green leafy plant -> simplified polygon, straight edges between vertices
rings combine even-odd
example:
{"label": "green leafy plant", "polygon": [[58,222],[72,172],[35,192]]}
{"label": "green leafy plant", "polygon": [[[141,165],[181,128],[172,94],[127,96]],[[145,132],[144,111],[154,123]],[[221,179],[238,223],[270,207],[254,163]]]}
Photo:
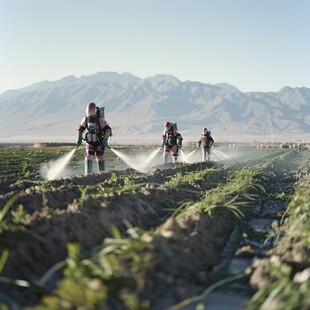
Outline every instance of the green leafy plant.
{"label": "green leafy plant", "polygon": [[164,183],[167,188],[172,188],[183,187],[185,188],[189,186],[194,186],[198,183],[202,181],[207,182],[209,177],[214,175],[218,173],[219,171],[218,169],[210,168],[211,169],[205,168],[202,169],[197,171],[189,172],[182,174],[181,172],[177,172],[170,180]]}
{"label": "green leafy plant", "polygon": [[265,191],[264,187],[268,177],[266,173],[262,169],[253,167],[254,168],[246,168],[233,173],[229,176],[226,184],[221,184],[217,187],[207,192],[200,201],[196,202],[186,201],[175,211],[175,216],[182,216],[190,213],[197,212],[208,214],[210,217],[215,211],[227,210],[233,213],[236,217],[240,218],[244,216],[243,212],[241,211],[241,207],[249,206],[257,196]]}
{"label": "green leafy plant", "polygon": [[[269,284],[258,290],[247,304],[246,308],[250,310],[259,309],[267,309],[271,308],[278,309],[308,309],[310,304],[310,299],[309,295],[310,287],[310,268],[305,261],[301,262],[293,257],[287,261],[273,262],[270,258],[268,266],[264,268],[264,272],[271,275],[271,279]],[[306,254],[310,244],[310,230],[309,226],[310,214],[310,192],[309,177],[304,180],[302,178],[297,185],[292,197],[285,212],[286,220],[281,219],[281,225],[274,233],[276,240],[281,233],[281,254],[284,250],[283,247],[294,248],[294,244],[298,243],[299,252],[305,250]],[[277,253],[277,247],[273,250]]]}
{"label": "green leafy plant", "polygon": [[80,192],[81,195],[79,199],[79,204],[82,205],[83,205],[83,204],[87,199],[88,198],[87,191],[88,193],[87,187],[83,187],[79,186],[78,188]]}
{"label": "green leafy plant", "polygon": [[5,230],[9,229],[8,228],[7,222],[5,218],[6,215],[9,210],[14,203],[19,197],[17,194],[13,196],[12,196],[2,209],[0,211],[0,234]]}
{"label": "green leafy plant", "polygon": [[22,205],[19,205],[17,209],[18,210],[15,210],[11,211],[11,215],[13,223],[17,224],[24,223],[30,216],[30,215],[24,212],[24,209]]}
{"label": "green leafy plant", "polygon": [[[116,308],[123,307],[131,310],[148,309],[149,305],[148,301],[139,301],[138,293],[144,286],[143,272],[141,272],[151,258],[151,256],[140,254],[144,247],[149,245],[141,240],[141,233],[135,228],[131,226],[128,230],[129,238],[122,238],[120,233],[116,226],[112,225],[111,231],[114,238],[106,238],[101,249],[97,249],[91,256],[82,258],[79,245],[75,244],[68,244],[68,251],[67,266],[64,271],[64,279],[60,281],[54,294],[44,297],[41,304],[30,309],[60,309],[59,304],[64,303],[73,308],[94,309],[99,307],[103,307],[108,304]],[[128,271],[125,265],[130,266]]]}
{"label": "green leafy plant", "polygon": [[310,302],[309,292],[310,290],[310,269],[294,275],[292,269],[292,267],[286,264],[282,264],[279,266],[272,266],[271,273],[275,280],[268,286],[260,289],[257,292],[246,305],[246,310],[266,309],[270,309],[270,308],[282,310],[304,309],[308,309]]}
{"label": "green leafy plant", "polygon": [[9,251],[5,249],[4,249],[1,254],[0,261],[0,275],[2,271],[7,260],[9,255]]}

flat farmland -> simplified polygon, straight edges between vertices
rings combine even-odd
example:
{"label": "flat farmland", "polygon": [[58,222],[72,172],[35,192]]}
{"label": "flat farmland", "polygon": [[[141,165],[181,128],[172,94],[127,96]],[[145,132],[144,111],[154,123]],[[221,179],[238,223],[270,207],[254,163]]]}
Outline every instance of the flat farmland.
{"label": "flat farmland", "polygon": [[47,171],[54,168],[58,161],[74,147],[50,147],[32,148],[2,147],[0,151],[0,303],[1,309],[209,309],[309,309],[310,257],[309,253],[310,235],[310,154],[309,150],[269,148],[271,149],[216,147],[212,153],[210,162],[201,162],[201,152],[189,147],[179,157],[179,163],[162,165],[162,150],[150,146],[128,147],[119,146],[106,151],[106,171],[98,173],[95,166],[93,174],[84,177],[84,151],[82,147],[75,151],[68,164],[55,179],[47,179]]}

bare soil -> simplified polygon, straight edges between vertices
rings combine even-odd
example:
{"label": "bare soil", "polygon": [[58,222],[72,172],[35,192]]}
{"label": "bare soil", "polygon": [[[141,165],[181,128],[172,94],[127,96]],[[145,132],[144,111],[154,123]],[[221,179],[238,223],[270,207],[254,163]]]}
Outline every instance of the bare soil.
{"label": "bare soil", "polygon": [[[185,173],[219,166],[214,162],[175,166],[160,166],[151,174],[142,174],[131,169],[84,176],[65,178],[38,185],[30,180],[17,184],[14,175],[8,177],[1,183],[0,198],[1,208],[17,193],[19,197],[10,209],[16,212],[21,204],[26,217],[16,223],[11,219],[11,228],[0,233],[0,254],[4,248],[9,251],[9,256],[1,275],[11,279],[21,279],[31,283],[31,288],[23,288],[7,283],[1,283],[1,290],[5,295],[14,300],[22,307],[34,305],[39,302],[42,295],[51,292],[57,282],[62,276],[61,271],[56,273],[43,288],[37,285],[49,269],[67,258],[67,243],[79,243],[84,254],[90,251],[108,237],[112,237],[111,224],[115,225],[125,237],[127,228],[126,221],[133,226],[146,230],[154,230],[158,233],[153,238],[152,242],[164,251],[156,257],[153,272],[147,275],[145,288],[142,297],[151,301],[152,309],[166,309],[183,300],[203,293],[206,287],[229,274],[245,273],[243,278],[194,302],[190,302],[177,309],[194,309],[197,303],[212,304],[213,297],[231,293],[235,306],[228,309],[240,309],[243,302],[253,294],[253,289],[269,281],[263,266],[251,268],[254,258],[263,258],[270,254],[279,256],[286,260],[292,260],[297,263],[309,265],[309,252],[299,249],[297,244],[287,244],[284,239],[275,250],[270,243],[265,244],[266,231],[271,230],[273,225],[278,225],[287,204],[275,198],[277,192],[295,183],[299,176],[293,171],[279,171],[275,169],[274,179],[270,181],[270,190],[255,202],[242,221],[237,220],[230,212],[226,211],[211,218],[200,214],[196,214],[178,219],[172,217],[173,212],[186,200],[198,200],[205,191],[217,186],[221,182],[226,182],[227,170],[221,170],[206,182],[198,182],[185,188],[169,188],[163,185],[179,172]],[[120,187],[119,193],[108,189],[116,185],[110,180],[116,177]],[[124,190],[126,177],[135,185]],[[87,186],[86,193],[80,190]],[[100,192],[97,198],[93,195]],[[209,309],[220,309],[215,307]]]}

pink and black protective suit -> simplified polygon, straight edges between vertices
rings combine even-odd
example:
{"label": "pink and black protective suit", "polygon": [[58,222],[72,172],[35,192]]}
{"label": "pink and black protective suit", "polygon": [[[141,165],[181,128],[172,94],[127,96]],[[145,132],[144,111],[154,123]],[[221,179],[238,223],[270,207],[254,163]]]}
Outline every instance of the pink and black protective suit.
{"label": "pink and black protective suit", "polygon": [[208,128],[204,128],[197,142],[197,148],[198,148],[202,146],[202,160],[205,161],[210,160],[211,150],[212,145],[214,144],[214,140],[211,136],[211,132],[206,129]]}
{"label": "pink and black protective suit", "polygon": [[173,163],[177,163],[178,161],[178,150],[181,149],[182,145],[182,141],[183,139],[180,133],[178,132],[173,123],[167,122],[165,124],[165,128],[162,134],[162,147],[164,147],[163,158],[163,162],[164,164],[168,162],[168,158],[169,154],[171,154]]}
{"label": "pink and black protective suit", "polygon": [[101,171],[105,170],[105,159],[104,155],[105,147],[108,147],[108,140],[112,132],[111,128],[105,119],[105,118],[100,117],[99,111],[94,103],[89,103],[86,108],[86,114],[81,121],[77,129],[77,143],[78,147],[81,143],[83,134],[85,132],[84,138],[86,142],[85,170],[85,174],[92,173],[92,163],[95,155],[97,160],[98,170]]}

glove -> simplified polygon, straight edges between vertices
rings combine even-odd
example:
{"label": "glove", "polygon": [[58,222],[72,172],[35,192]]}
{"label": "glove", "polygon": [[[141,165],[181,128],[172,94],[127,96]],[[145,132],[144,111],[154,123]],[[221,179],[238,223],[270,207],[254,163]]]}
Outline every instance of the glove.
{"label": "glove", "polygon": [[108,139],[103,139],[102,141],[102,145],[105,147],[109,147],[108,143]]}
{"label": "glove", "polygon": [[82,138],[80,137],[78,137],[76,141],[76,145],[79,146],[80,146],[82,142]]}

